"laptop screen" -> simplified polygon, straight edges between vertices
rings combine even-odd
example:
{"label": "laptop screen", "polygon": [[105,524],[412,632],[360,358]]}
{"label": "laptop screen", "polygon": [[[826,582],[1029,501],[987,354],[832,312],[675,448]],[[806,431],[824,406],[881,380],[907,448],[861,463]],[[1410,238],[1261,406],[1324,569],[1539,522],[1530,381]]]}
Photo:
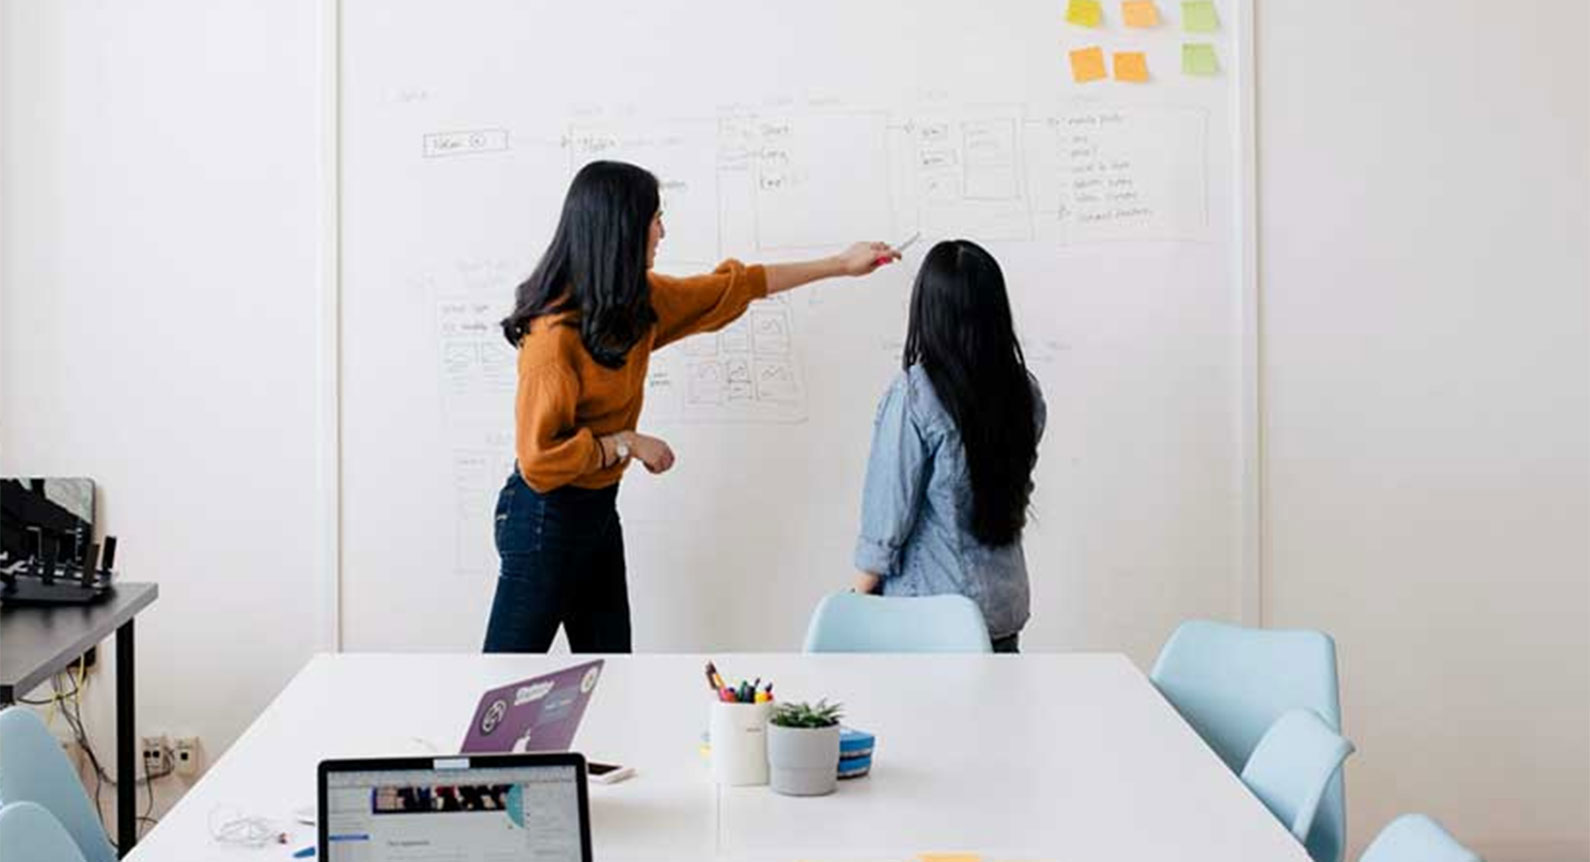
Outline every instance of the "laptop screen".
{"label": "laptop screen", "polygon": [[[330,771],[324,778],[326,862],[500,862],[504,860],[536,860],[540,862],[580,862],[584,861],[580,776],[576,764],[468,766],[468,758],[435,761],[438,768],[385,769]],[[453,762],[463,768],[447,768]]]}

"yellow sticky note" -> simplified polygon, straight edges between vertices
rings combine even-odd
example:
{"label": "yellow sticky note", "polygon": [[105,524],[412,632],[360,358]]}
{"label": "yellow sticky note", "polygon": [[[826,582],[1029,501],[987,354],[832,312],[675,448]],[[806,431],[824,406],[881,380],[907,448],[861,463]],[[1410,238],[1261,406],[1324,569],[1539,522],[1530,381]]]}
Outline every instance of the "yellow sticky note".
{"label": "yellow sticky note", "polygon": [[1185,43],[1183,47],[1182,60],[1182,70],[1185,75],[1194,76],[1213,76],[1219,73],[1220,65],[1213,45],[1208,43]]}
{"label": "yellow sticky note", "polygon": [[1100,47],[1095,46],[1071,51],[1069,55],[1073,78],[1076,83],[1084,83],[1105,78],[1107,77],[1104,53]]}
{"label": "yellow sticky note", "polygon": [[1117,52],[1113,55],[1114,61],[1114,76],[1116,80],[1121,81],[1139,83],[1145,83],[1149,81],[1149,76],[1145,52]]}
{"label": "yellow sticky note", "polygon": [[918,855],[917,862],[982,862],[982,857],[976,854],[954,853],[926,853]]}
{"label": "yellow sticky note", "polygon": [[1066,22],[1079,26],[1091,28],[1098,28],[1102,22],[1102,7],[1099,0],[1069,0],[1065,17]]}
{"label": "yellow sticky note", "polygon": [[1126,0],[1121,5],[1123,21],[1127,27],[1143,29],[1157,27],[1161,21],[1156,3],[1151,0]]}
{"label": "yellow sticky note", "polygon": [[1203,33],[1214,32],[1219,29],[1219,20],[1215,4],[1210,0],[1190,0],[1182,3],[1182,17],[1183,29],[1187,32],[1196,32]]}

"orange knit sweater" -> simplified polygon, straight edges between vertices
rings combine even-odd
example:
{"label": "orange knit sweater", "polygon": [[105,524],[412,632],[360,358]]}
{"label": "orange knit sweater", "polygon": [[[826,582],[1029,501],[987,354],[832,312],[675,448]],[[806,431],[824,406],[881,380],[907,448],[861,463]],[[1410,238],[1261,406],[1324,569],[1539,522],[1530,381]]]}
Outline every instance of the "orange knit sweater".
{"label": "orange knit sweater", "polygon": [[594,490],[618,483],[626,464],[603,468],[599,437],[636,428],[641,411],[650,353],[688,335],[720,329],[740,316],[753,300],[767,296],[766,272],[760,265],[747,266],[731,258],[709,274],[680,278],[649,273],[651,302],[659,321],[630,351],[624,366],[613,370],[597,364],[585,350],[576,326],[566,325],[573,312],[544,316],[535,320],[519,346],[516,409],[516,452],[518,469],[528,485],[542,494],[567,484]]}

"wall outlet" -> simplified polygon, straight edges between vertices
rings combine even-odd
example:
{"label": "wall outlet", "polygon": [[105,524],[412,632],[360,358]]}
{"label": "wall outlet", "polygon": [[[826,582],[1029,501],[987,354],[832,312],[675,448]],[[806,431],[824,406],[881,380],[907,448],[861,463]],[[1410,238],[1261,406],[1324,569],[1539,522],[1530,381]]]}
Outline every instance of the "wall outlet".
{"label": "wall outlet", "polygon": [[195,776],[199,773],[200,765],[200,743],[198,737],[178,737],[172,748],[176,774],[188,777]]}
{"label": "wall outlet", "polygon": [[161,734],[154,736],[145,736],[141,738],[140,750],[143,773],[146,778],[163,774],[169,770],[167,756],[171,747],[167,735]]}

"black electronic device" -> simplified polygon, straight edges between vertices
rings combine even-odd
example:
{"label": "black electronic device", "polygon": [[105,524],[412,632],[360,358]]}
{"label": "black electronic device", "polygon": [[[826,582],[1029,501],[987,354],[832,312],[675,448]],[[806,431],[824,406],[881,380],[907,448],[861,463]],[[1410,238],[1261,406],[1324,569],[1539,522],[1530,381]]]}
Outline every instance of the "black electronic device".
{"label": "black electronic device", "polygon": [[0,603],[80,604],[92,602],[107,595],[112,584],[116,537],[105,537],[103,558],[93,538],[94,485],[91,479],[81,478],[0,478]]}

